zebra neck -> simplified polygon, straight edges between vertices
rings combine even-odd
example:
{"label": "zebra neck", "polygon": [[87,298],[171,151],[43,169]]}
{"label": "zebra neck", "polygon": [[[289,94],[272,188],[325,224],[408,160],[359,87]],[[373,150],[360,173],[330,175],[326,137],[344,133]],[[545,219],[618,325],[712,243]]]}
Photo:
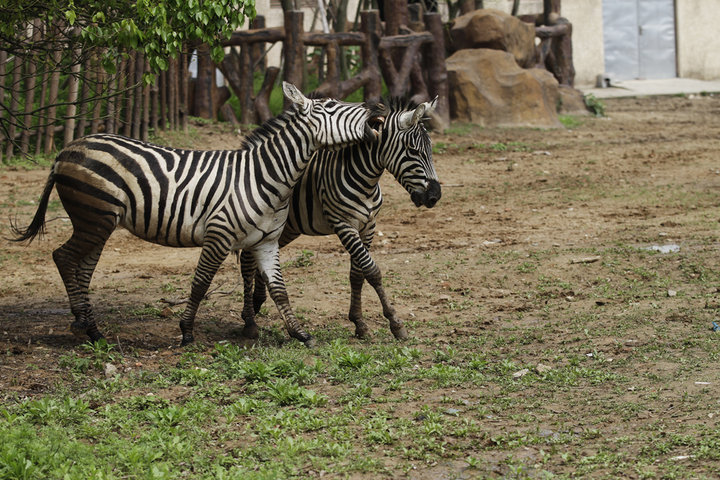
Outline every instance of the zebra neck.
{"label": "zebra neck", "polygon": [[364,179],[364,184],[367,191],[371,191],[375,189],[380,179],[386,168],[384,153],[378,144],[372,144],[363,143],[357,144],[346,150],[349,153],[344,160],[347,166],[346,175]]}
{"label": "zebra neck", "polygon": [[275,118],[272,122],[265,125],[252,134],[251,146],[266,163],[274,165],[287,181],[293,184],[299,179],[317,148],[317,144],[306,122],[298,119],[297,115],[288,115]]}

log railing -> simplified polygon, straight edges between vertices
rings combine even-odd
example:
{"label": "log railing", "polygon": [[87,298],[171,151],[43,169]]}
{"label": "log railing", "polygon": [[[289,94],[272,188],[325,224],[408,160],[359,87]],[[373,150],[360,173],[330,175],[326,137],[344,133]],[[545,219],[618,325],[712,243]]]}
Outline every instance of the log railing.
{"label": "log railing", "polygon": [[[100,132],[117,133],[147,141],[151,132],[166,129],[186,129],[190,114],[215,119],[219,112],[227,119],[236,118],[226,101],[230,95],[228,88],[215,86],[214,77],[215,65],[208,67],[209,54],[202,46],[198,48],[198,73],[210,71],[213,75],[202,74],[192,81],[188,69],[190,57],[186,52],[169,61],[168,71],[157,74],[152,84],[143,84],[143,77],[149,70],[149,65],[141,52],[132,51],[117,60],[116,73],[108,75],[100,66],[98,52],[81,52],[58,48],[51,52],[52,62],[22,61],[0,50],[0,158],[23,154],[47,154],[81,136]],[[446,124],[449,120],[443,25],[439,13],[428,13],[423,16],[424,32],[404,32],[383,36],[379,13],[371,10],[360,12],[360,31],[329,33],[304,32],[302,11],[286,11],[284,27],[265,28],[262,17],[255,18],[252,30],[236,32],[223,44],[232,47],[219,67],[239,100],[242,124],[259,124],[272,116],[268,99],[280,72],[278,67],[266,67],[265,53],[267,44],[283,43],[283,79],[298,85],[305,85],[306,47],[322,48],[327,65],[316,91],[319,95],[344,98],[362,87],[365,101],[381,98],[383,79],[391,96],[408,96],[419,103],[439,95],[439,103],[435,112]],[[349,78],[342,78],[340,63],[341,49],[348,46],[359,47],[361,69]],[[59,67],[67,57],[82,58],[86,60],[74,64],[69,72],[61,73]],[[254,93],[254,78],[257,71],[265,75],[260,91]],[[46,34],[48,26],[31,25],[36,36]]]}

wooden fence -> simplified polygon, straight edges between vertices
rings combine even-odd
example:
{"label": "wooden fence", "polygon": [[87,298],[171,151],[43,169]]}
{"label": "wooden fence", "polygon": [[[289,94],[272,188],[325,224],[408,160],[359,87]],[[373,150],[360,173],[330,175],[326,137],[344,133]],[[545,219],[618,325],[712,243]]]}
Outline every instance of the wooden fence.
{"label": "wooden fence", "polygon": [[[197,77],[192,79],[188,69],[190,57],[187,52],[170,61],[168,70],[157,75],[153,84],[145,85],[141,80],[150,67],[141,52],[133,51],[118,59],[117,72],[108,76],[100,66],[97,55],[86,55],[88,59],[62,74],[57,66],[63,63],[63,57],[79,53],[55,49],[51,62],[21,61],[0,51],[0,156],[49,154],[76,138],[98,132],[115,133],[146,140],[152,131],[187,128],[188,116],[234,119],[234,113],[225,101],[231,96],[227,87],[218,87],[214,80],[215,67],[206,48],[197,47]],[[298,85],[304,85],[306,46],[322,49],[326,65],[322,75],[324,81],[316,91],[322,95],[343,98],[362,87],[366,101],[380,98],[383,78],[391,95],[406,95],[420,102],[439,95],[438,114],[447,121],[449,116],[443,28],[439,13],[424,14],[425,31],[383,36],[378,11],[362,11],[359,32],[320,33],[303,31],[303,11],[285,12],[285,27],[263,29],[263,18],[257,17],[251,30],[237,32],[224,44],[231,49],[224,61],[218,66],[241,104],[241,124],[260,123],[272,116],[269,106],[269,95],[281,71],[276,67],[265,68],[264,54],[267,44],[283,43],[283,79]],[[362,69],[350,78],[340,78],[339,51],[346,46],[359,47]],[[254,75],[257,70],[264,71],[264,82],[259,92],[253,91]],[[47,33],[43,25],[33,25],[35,37]]]}
{"label": "wooden fence", "polygon": [[68,73],[62,74],[59,67],[63,63],[62,50],[55,50],[52,62],[22,61],[17,57],[8,58],[7,52],[0,52],[0,102],[3,106],[0,116],[2,124],[0,139],[0,156],[51,154],[58,147],[84,135],[101,132],[117,133],[146,140],[152,130],[184,128],[187,124],[189,81],[187,73],[188,55],[183,53],[176,59],[171,59],[168,70],[159,74],[151,85],[144,85],[142,75],[150,70],[142,52],[129,51],[127,57],[118,59],[116,74],[109,75],[100,67],[97,55],[91,56],[85,62],[75,64]]}

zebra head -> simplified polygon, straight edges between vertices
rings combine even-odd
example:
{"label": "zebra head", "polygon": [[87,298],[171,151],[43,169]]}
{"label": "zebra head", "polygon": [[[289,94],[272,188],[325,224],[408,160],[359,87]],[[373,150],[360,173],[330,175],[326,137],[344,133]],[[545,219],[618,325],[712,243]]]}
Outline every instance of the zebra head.
{"label": "zebra head", "polygon": [[285,95],[295,106],[300,115],[305,117],[316,147],[337,150],[349,145],[363,141],[371,142],[376,140],[379,135],[379,130],[385,120],[382,107],[365,104],[345,102],[329,98],[311,99],[304,96],[294,85],[283,81],[283,90]]}
{"label": "zebra head", "polygon": [[385,167],[390,171],[401,185],[410,193],[412,202],[418,207],[423,205],[429,208],[434,207],[441,197],[441,188],[432,158],[432,146],[430,137],[422,122],[422,118],[434,110],[437,103],[437,97],[431,101],[423,103],[414,108],[391,108],[391,113],[388,114],[379,147],[380,156],[385,158],[386,163]]}

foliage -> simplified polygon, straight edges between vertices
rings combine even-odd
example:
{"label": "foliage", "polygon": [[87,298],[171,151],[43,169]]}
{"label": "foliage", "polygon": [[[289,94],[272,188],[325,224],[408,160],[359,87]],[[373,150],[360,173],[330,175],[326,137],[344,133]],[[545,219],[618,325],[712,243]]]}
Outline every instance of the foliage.
{"label": "foliage", "polygon": [[585,103],[588,108],[595,116],[600,117],[605,116],[605,106],[603,102],[592,94],[589,94],[584,97]]}
{"label": "foliage", "polygon": [[[108,73],[114,73],[118,57],[125,49],[138,49],[144,52],[154,73],[168,68],[167,58],[176,56],[186,44],[208,43],[211,47],[213,59],[219,61],[223,59],[222,39],[227,38],[239,27],[243,25],[246,17],[255,18],[255,0],[158,0],[139,0],[135,2],[127,0],[57,0],[45,1],[9,0],[0,10],[2,14],[0,24],[0,41],[9,52],[22,58],[43,52],[98,48],[102,53],[102,65]],[[49,38],[40,44],[17,33],[27,31],[27,26],[36,19],[47,25],[57,25],[57,36]],[[75,28],[64,29],[63,25]]]}

